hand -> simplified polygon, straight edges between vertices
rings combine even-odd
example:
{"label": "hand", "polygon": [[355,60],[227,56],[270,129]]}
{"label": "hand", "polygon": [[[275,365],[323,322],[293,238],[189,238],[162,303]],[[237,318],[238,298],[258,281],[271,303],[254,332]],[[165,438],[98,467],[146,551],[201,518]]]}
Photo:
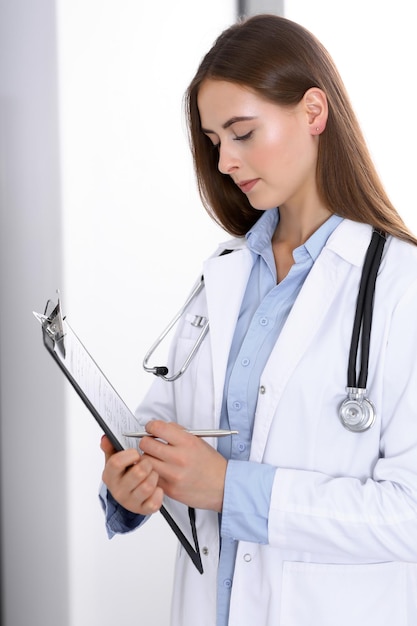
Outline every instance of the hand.
{"label": "hand", "polygon": [[103,436],[101,440],[101,448],[105,455],[105,466],[102,477],[103,481],[116,501],[129,511],[143,515],[149,515],[159,510],[162,504],[163,492],[158,483],[159,476],[153,467],[153,462],[146,455],[142,455],[135,449],[128,449],[120,452],[116,451],[107,437]]}
{"label": "hand", "polygon": [[218,512],[222,511],[225,478],[227,463],[226,459],[204,440],[187,432],[184,428],[175,423],[168,423],[158,420],[151,420],[146,427],[146,431],[158,438],[146,437],[141,438],[140,448],[150,460],[153,468],[159,477],[158,484],[166,495],[191,507],[214,510]]}

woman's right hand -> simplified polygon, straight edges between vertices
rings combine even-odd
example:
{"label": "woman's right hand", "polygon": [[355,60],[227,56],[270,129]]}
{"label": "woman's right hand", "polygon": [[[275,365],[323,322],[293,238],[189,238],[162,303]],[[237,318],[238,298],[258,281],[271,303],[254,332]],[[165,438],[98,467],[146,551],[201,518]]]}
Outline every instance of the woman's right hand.
{"label": "woman's right hand", "polygon": [[114,499],[126,509],[136,514],[147,515],[157,512],[162,505],[163,491],[158,485],[159,476],[152,466],[150,458],[133,448],[117,452],[106,435],[101,438],[101,448],[105,455],[105,466],[102,476],[103,481],[107,487]]}

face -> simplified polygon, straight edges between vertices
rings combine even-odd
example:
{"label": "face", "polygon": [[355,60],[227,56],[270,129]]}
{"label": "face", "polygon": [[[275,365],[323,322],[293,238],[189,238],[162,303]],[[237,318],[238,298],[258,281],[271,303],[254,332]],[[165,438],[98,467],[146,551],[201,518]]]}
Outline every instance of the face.
{"label": "face", "polygon": [[304,100],[294,107],[283,107],[265,100],[249,89],[230,82],[207,79],[201,85],[198,97],[198,105],[201,121],[202,130],[209,138],[219,153],[218,169],[223,173],[230,176],[255,209],[264,210],[276,207],[295,206],[307,203],[317,196],[316,183],[316,170],[318,141],[311,122],[312,116]]}

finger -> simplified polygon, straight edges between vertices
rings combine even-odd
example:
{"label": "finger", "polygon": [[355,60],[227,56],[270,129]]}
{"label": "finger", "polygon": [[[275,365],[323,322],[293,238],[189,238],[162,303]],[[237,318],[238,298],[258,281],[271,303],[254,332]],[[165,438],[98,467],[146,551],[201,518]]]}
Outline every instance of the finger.
{"label": "finger", "polygon": [[136,449],[128,449],[110,455],[106,462],[103,472],[102,477],[103,482],[111,489],[126,473],[129,468],[139,462],[141,455]]}
{"label": "finger", "polygon": [[150,497],[143,502],[140,508],[141,515],[150,515],[156,513],[161,508],[163,501],[164,493],[162,489],[157,486]]}
{"label": "finger", "polygon": [[116,451],[116,450],[109,439],[106,435],[103,435],[100,442],[100,446],[105,455],[105,462],[107,462],[111,455],[112,456]]}
{"label": "finger", "polygon": [[[154,488],[158,481],[158,476],[153,465],[150,458],[144,455],[140,457],[139,461],[129,467],[122,476],[125,491],[133,492],[139,487],[149,488],[149,486]],[[150,491],[144,495],[144,499],[150,496]]]}
{"label": "finger", "polygon": [[126,509],[139,514],[146,515],[153,513],[161,507],[163,498],[163,492],[158,484],[159,477],[152,467],[152,464],[148,461],[141,459],[138,463],[130,467],[124,475],[119,480],[115,480],[111,486],[110,491],[115,499],[123,505]]}
{"label": "finger", "polygon": [[158,485],[159,477],[156,471],[152,469],[148,471],[139,472],[136,466],[132,472],[132,476],[126,477],[129,481],[131,489],[130,493],[134,496],[140,496],[140,500],[143,502],[150,498]]}
{"label": "finger", "polygon": [[141,454],[137,449],[133,448],[129,448],[119,452],[117,452],[110,457],[109,462],[115,469],[121,473],[125,472],[129,467],[139,462],[141,458]]}
{"label": "finger", "polygon": [[162,420],[150,420],[146,425],[146,431],[153,436],[173,445],[179,444],[184,436],[189,436],[189,433],[180,425],[174,422],[166,422]]}
{"label": "finger", "polygon": [[167,460],[167,456],[169,445],[165,442],[160,441],[152,437],[148,437],[144,436],[139,443],[139,447],[143,454],[153,458],[154,459]]}
{"label": "finger", "polygon": [[130,504],[132,501],[135,507],[140,505],[151,496],[158,483],[158,475],[154,468],[149,458],[140,457],[137,462],[127,467],[125,471],[120,471],[121,465],[114,469],[110,460],[103,473],[103,480],[108,487],[114,498],[124,506],[130,510],[134,510],[140,512],[132,508]]}

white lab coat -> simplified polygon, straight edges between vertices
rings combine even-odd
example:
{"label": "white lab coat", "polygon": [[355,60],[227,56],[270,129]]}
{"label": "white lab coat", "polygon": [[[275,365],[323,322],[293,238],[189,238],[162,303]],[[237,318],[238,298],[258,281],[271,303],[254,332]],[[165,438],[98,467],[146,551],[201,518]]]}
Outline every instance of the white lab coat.
{"label": "white lab coat", "polygon": [[[360,434],[347,431],[338,420],[338,407],[346,396],[347,362],[357,295],[363,261],[371,235],[371,228],[345,219],[334,231],[307,278],[261,376],[250,460],[277,466],[270,505],[268,545],[239,542],[231,599],[230,626],[416,626],[417,620],[417,248],[390,237],[387,241],[376,286],[367,393],[377,409],[377,423],[368,431]],[[211,257],[204,265],[205,288],[182,320],[170,356],[170,367],[181,365],[199,331],[189,322],[197,315],[209,316],[210,333],[185,375],[173,384],[157,379],[137,413],[143,423],[153,417],[177,421],[190,428],[218,428],[228,354],[252,262],[243,239],[234,239],[223,247],[235,249],[232,254]],[[215,626],[218,550],[218,520],[216,512],[197,510],[197,526],[205,574],[199,574],[181,547],[178,551],[172,609],[172,626]],[[187,508],[167,500],[167,506],[188,529]]]}

